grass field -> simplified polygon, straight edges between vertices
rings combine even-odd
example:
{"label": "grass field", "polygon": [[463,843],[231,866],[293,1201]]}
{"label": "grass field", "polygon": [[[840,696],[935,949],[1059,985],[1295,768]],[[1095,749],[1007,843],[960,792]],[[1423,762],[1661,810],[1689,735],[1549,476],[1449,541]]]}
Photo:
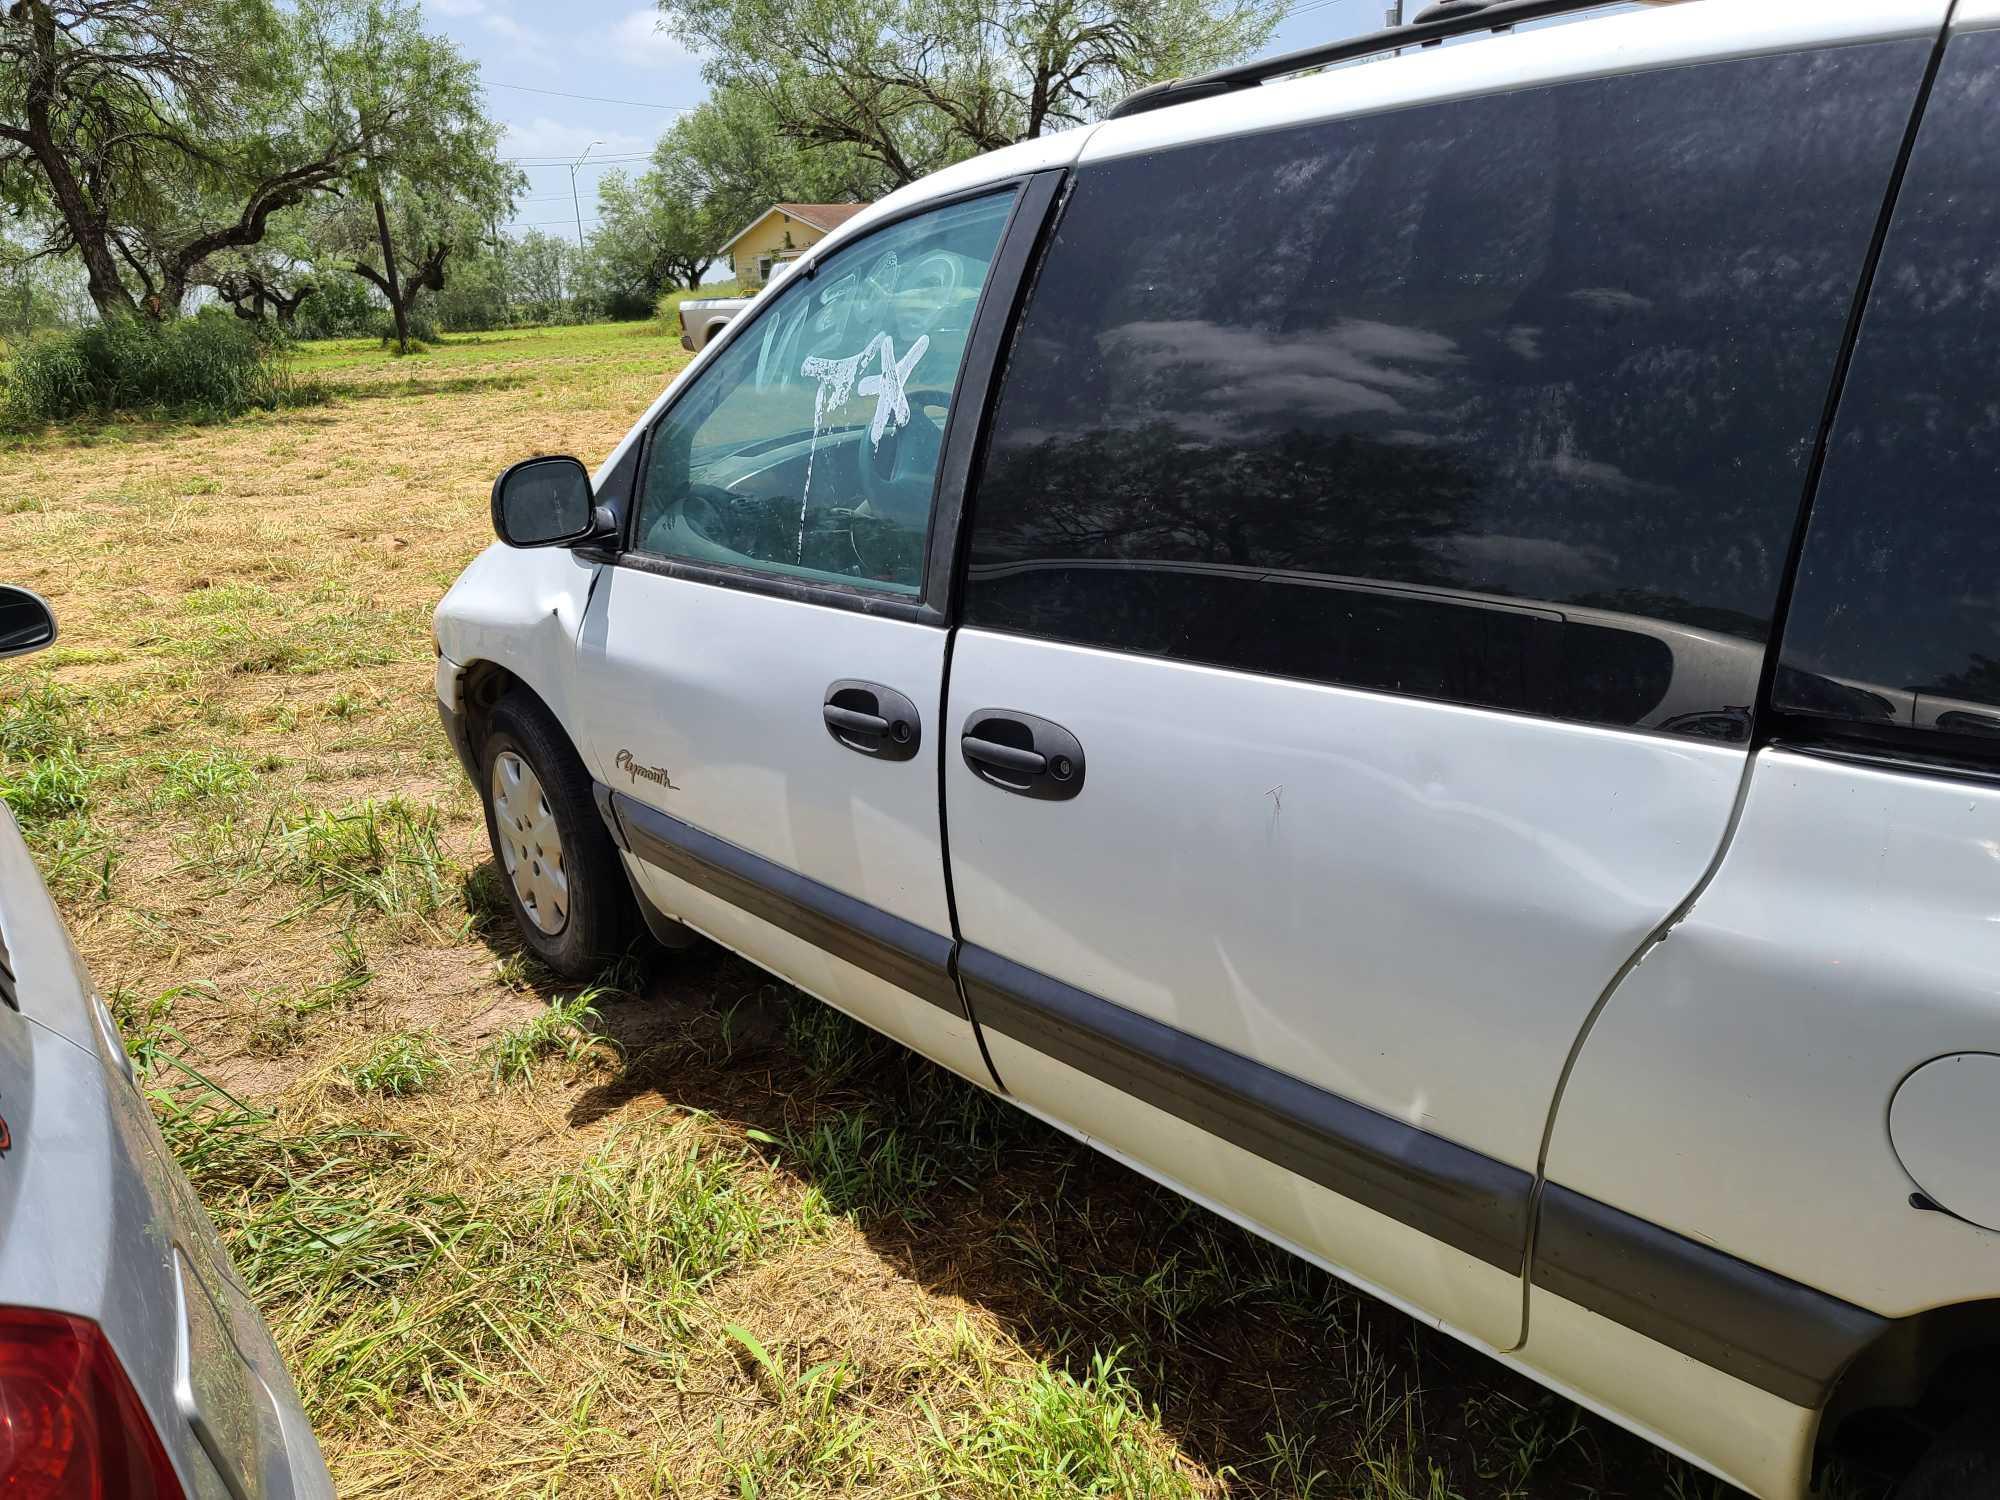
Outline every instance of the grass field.
{"label": "grass field", "polygon": [[647,324],[466,337],[399,361],[368,343],[311,346],[300,366],[338,391],[331,404],[201,429],[135,425],[32,437],[0,450],[0,576],[46,593],[63,625],[52,652],[0,667],[0,777],[147,1078],[166,1137],[200,1189],[291,1364],[343,1496],[668,1495],[1532,1497],[1712,1495],[1716,1488],[1616,1430],[1012,1112],[721,953],[634,958],[586,990],[556,985],[515,947],[471,792],[438,731],[432,705],[430,609],[487,539],[487,485],[499,466],[536,451],[601,457],[686,355]]}

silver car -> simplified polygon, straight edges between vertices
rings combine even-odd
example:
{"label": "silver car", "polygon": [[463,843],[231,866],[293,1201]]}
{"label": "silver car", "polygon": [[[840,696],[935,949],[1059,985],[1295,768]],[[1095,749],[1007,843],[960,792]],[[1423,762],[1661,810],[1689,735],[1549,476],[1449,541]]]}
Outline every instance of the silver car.
{"label": "silver car", "polygon": [[[266,1328],[189,1183],[166,1151],[104,1000],[96,993],[8,810],[0,804],[0,1493],[127,1500],[283,1500],[333,1496],[331,1481],[289,1377]],[[0,586],[0,657],[36,650],[54,640],[55,623],[46,603],[26,590]]]}

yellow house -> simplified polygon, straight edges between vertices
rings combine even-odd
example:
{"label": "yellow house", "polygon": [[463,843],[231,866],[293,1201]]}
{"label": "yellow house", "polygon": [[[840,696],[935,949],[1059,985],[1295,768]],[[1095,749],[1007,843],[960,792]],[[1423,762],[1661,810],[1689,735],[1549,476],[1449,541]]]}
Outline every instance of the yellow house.
{"label": "yellow house", "polygon": [[716,251],[719,258],[726,258],[739,281],[749,288],[765,285],[775,267],[794,258],[868,205],[864,203],[822,204],[776,203]]}

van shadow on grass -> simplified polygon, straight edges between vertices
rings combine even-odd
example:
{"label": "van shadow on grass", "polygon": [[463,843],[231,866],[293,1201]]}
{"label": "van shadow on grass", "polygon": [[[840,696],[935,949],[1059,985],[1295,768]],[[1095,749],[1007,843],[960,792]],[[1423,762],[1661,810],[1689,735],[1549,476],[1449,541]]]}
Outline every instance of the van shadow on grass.
{"label": "van shadow on grass", "polygon": [[[705,943],[681,954],[650,953],[608,974],[595,1027],[621,1058],[614,1072],[574,1094],[566,1123],[579,1130],[646,1102],[715,1117],[853,1222],[890,1266],[926,1289],[983,1306],[1036,1358],[1083,1375],[1097,1351],[1114,1351],[1181,1450],[1243,1494],[1437,1500],[1588,1495],[1696,1499],[1735,1493],[1460,1344],[1299,1261],[716,948]],[[489,920],[481,928],[497,953],[510,951],[511,929]],[[577,992],[544,973],[534,987],[549,1000]]]}

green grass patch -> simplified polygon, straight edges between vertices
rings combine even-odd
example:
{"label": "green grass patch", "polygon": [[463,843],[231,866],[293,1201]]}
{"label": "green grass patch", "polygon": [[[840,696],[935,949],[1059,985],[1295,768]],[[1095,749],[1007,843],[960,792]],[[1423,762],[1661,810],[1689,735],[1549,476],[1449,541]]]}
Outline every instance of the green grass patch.
{"label": "green grass patch", "polygon": [[[246,674],[302,675],[419,660],[418,639],[395,612],[350,607],[306,616],[303,611],[281,623],[259,615],[265,606],[248,602],[264,590],[220,588],[199,591],[183,601],[189,612],[203,622],[194,633],[173,640],[171,649],[195,662]],[[208,596],[221,596],[212,605]]]}
{"label": "green grass patch", "polygon": [[436,1034],[425,1031],[403,1031],[380,1039],[363,1059],[342,1071],[344,1078],[358,1092],[400,1099],[425,1092],[448,1073],[449,1065]]}
{"label": "green grass patch", "polygon": [[186,807],[192,804],[238,800],[251,784],[252,772],[248,762],[235,753],[216,748],[156,758],[144,768],[154,801],[170,807]]}
{"label": "green grass patch", "polygon": [[26,686],[0,698],[0,758],[23,761],[52,756],[66,749],[73,752],[79,735],[83,732],[86,700],[46,675],[31,679]]}
{"label": "green grass patch", "polygon": [[775,1430],[766,1429],[747,1456],[733,1458],[728,1466],[733,1487],[738,1495],[794,1494],[794,1475],[813,1475],[828,1493],[844,1487],[843,1482],[861,1479],[875,1466],[866,1450],[869,1423],[854,1401],[846,1399],[857,1373],[847,1358],[837,1356],[808,1366],[801,1360],[773,1354],[755,1334],[738,1324],[728,1324],[721,1330],[747,1370],[755,1378],[766,1400],[778,1408]]}
{"label": "green grass patch", "polygon": [[808,1177],[834,1212],[852,1216],[864,1222],[889,1216],[917,1223],[930,1216],[929,1198],[941,1181],[940,1163],[918,1133],[880,1122],[865,1106],[823,1114],[806,1127],[789,1131],[777,1143],[785,1160]]}
{"label": "green grass patch", "polygon": [[275,877],[311,891],[305,910],[338,904],[353,914],[375,913],[431,918],[452,902],[460,884],[441,845],[441,815],[435,806],[413,804],[395,796],[380,802],[369,800],[342,811],[307,809],[274,814],[259,842],[262,860]]}
{"label": "green grass patch", "polygon": [[803,1226],[757,1191],[748,1161],[704,1143],[697,1132],[689,1129],[670,1141],[670,1147],[627,1153],[620,1146],[621,1131],[575,1168],[557,1174],[531,1202],[547,1249],[584,1260],[613,1262],[634,1278],[674,1299],[700,1288],[730,1270],[749,1263]]}
{"label": "green grass patch", "polygon": [[95,773],[77,760],[73,750],[66,746],[51,754],[22,761],[10,761],[0,773],[0,799],[5,801],[27,831],[32,832],[43,824],[81,814],[88,809]]}
{"label": "green grass patch", "polygon": [[97,787],[112,771],[86,762],[81,751],[88,731],[86,699],[43,677],[0,700],[0,799],[13,813],[50,889],[61,899],[107,894],[120,853],[93,816]]}
{"label": "green grass patch", "polygon": [[782,1205],[761,1192],[754,1163],[719,1152],[703,1140],[697,1122],[617,1132],[568,1170],[536,1174],[498,1162],[490,1173],[467,1173],[440,1147],[411,1134],[362,1128],[333,1117],[293,1118],[250,1107],[183,1065],[165,1073],[151,1096],[168,1145],[200,1192],[234,1261],[276,1330],[311,1416],[320,1422],[360,1409],[393,1419],[408,1403],[459,1402],[532,1366],[535,1350],[579,1339],[603,1343],[606,1358],[673,1360],[667,1347],[685,1338],[696,1291],[799,1230]]}
{"label": "green grass patch", "polygon": [[929,1412],[929,1437],[936,1466],[959,1487],[953,1492],[983,1500],[1080,1500],[1084,1497],[1118,1497],[1122,1500],[1195,1500],[1198,1490],[1176,1463],[1160,1431],[1158,1413],[1146,1406],[1116,1355],[1100,1352],[1081,1378],[1062,1370],[1037,1369],[1021,1378],[973,1383],[971,1408],[948,1419]]}
{"label": "green grass patch", "polygon": [[819,1078],[829,1082],[843,1081],[878,1065],[896,1049],[893,1043],[832,1007],[804,996],[794,996],[785,1013],[784,1034],[786,1045]]}
{"label": "green grass patch", "polygon": [[488,1046],[485,1055],[492,1081],[498,1086],[533,1082],[538,1066],[554,1061],[577,1064],[607,1045],[596,1030],[602,1018],[594,1003],[605,992],[588,988],[572,996],[553,1000],[543,1011],[505,1031]]}

